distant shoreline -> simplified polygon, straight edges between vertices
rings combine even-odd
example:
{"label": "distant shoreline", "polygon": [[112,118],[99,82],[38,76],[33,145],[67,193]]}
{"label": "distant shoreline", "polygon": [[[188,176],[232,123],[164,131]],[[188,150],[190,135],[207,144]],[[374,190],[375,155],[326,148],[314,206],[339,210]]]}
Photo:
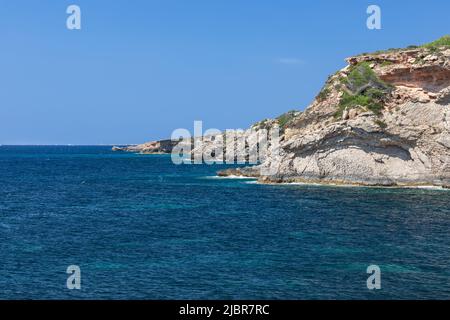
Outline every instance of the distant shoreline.
{"label": "distant shoreline", "polygon": [[111,147],[116,146],[125,147],[137,145],[138,144],[0,144],[0,147],[52,147]]}

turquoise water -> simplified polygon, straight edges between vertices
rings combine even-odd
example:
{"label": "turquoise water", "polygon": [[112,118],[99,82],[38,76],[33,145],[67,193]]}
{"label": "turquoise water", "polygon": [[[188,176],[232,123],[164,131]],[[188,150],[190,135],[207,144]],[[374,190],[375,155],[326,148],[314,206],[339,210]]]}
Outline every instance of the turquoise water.
{"label": "turquoise water", "polygon": [[[214,178],[215,172],[225,166],[189,165],[173,166],[169,156],[112,153],[109,147],[17,147],[1,146],[0,154],[0,299],[93,299],[361,299],[450,298],[450,191],[432,190],[305,186],[271,186],[254,184],[251,180]],[[381,290],[369,291],[366,285],[366,268],[373,263],[381,267]],[[68,265],[80,265],[82,290],[67,290],[66,285]]]}

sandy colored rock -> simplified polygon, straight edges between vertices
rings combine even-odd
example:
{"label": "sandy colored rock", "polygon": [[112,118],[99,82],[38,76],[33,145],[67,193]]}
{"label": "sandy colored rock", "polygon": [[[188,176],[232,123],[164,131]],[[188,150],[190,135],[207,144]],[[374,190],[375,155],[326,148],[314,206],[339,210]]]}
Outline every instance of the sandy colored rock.
{"label": "sandy colored rock", "polygon": [[393,86],[392,94],[387,97],[381,114],[377,115],[371,112],[362,112],[360,108],[344,110],[341,118],[336,120],[335,115],[342,95],[336,85],[338,78],[348,73],[349,67],[344,68],[328,81],[330,93],[326,99],[315,100],[289,128],[289,135],[284,136],[280,151],[268,155],[266,160],[258,168],[274,168],[274,175],[260,175],[259,180],[264,183],[297,182],[306,182],[387,186],[420,185],[450,186],[450,67],[448,49],[431,53],[425,48],[381,54],[360,56],[347,59],[350,65],[357,65],[362,62],[369,62],[371,67],[380,79]]}

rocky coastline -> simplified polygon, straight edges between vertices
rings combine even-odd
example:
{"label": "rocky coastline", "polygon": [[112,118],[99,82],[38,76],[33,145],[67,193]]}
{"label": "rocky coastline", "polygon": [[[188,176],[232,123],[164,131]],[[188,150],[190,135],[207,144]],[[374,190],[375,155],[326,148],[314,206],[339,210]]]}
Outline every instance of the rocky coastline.
{"label": "rocky coastline", "polygon": [[[291,182],[380,186],[417,186],[422,185],[450,187],[450,35],[426,45],[387,50],[370,54],[364,54],[346,59],[348,65],[329,77],[321,91],[304,112],[289,112],[276,119],[264,120],[252,126],[269,128],[275,124],[281,127],[282,131],[280,147],[275,150],[270,149],[264,160],[259,165],[220,171],[218,176],[232,176],[253,177],[262,183],[287,183]],[[170,153],[176,142],[164,140],[126,148],[122,151],[146,153],[165,152]],[[275,174],[264,175],[262,169],[275,168]]]}

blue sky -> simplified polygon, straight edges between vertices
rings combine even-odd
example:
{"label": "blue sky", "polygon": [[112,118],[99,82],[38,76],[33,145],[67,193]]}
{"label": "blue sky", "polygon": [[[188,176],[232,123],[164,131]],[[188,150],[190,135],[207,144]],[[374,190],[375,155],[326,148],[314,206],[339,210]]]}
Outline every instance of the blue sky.
{"label": "blue sky", "polygon": [[[345,66],[344,58],[358,53],[428,42],[450,32],[450,2],[446,0],[414,1],[360,1],[214,0],[163,0],[159,1],[89,0],[42,0],[38,1],[0,0],[0,144],[115,144],[138,143],[153,139],[169,137],[174,128],[186,128],[193,131],[193,120],[202,120],[205,128],[244,128],[261,119],[277,116],[291,109],[303,110],[319,91],[328,75]],[[367,30],[366,25],[366,7],[375,3],[382,8],[382,30]],[[66,29],[66,7],[71,4],[80,5],[82,14],[82,30]]]}

